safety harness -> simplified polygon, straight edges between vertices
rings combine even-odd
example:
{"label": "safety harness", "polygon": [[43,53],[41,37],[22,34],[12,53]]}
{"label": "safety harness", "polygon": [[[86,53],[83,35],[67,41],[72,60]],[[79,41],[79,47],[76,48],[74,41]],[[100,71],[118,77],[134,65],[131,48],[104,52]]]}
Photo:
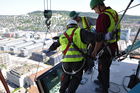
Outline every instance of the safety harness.
{"label": "safety harness", "polygon": [[77,28],[75,28],[72,32],[72,33],[69,37],[66,32],[64,34],[65,36],[68,40],[68,44],[66,48],[63,52],[63,53],[65,56],[70,46],[70,45],[74,45],[72,46],[78,51],[86,58],[86,57],[90,57],[92,56],[88,55],[78,48],[78,47],[73,41],[74,32],[75,32]]}
{"label": "safety harness", "polygon": [[64,34],[65,36],[68,40],[68,44],[66,48],[63,52],[63,53],[65,56],[73,40],[73,36],[75,31],[76,31],[77,28],[75,28],[72,32],[72,33],[69,37],[65,31]]}
{"label": "safety harness", "polygon": [[[113,18],[115,22],[115,25],[117,25],[117,23],[119,19],[118,20],[118,15],[116,11],[115,10],[116,16],[112,16],[114,15],[110,12],[109,11],[105,11],[105,12],[110,14]],[[118,29],[115,29],[116,31],[115,35],[116,33],[116,42],[115,40],[116,44],[118,39],[119,39],[118,34],[119,33]],[[111,52],[111,51],[108,46],[107,49],[109,52],[110,54]],[[117,55],[119,55],[119,50],[117,46]]]}
{"label": "safety harness", "polygon": [[[105,47],[108,51],[110,55],[112,55],[111,51],[109,47],[110,43],[108,42],[103,44],[105,44],[105,46],[102,50],[101,48],[100,52],[96,55],[101,56],[105,49]],[[116,12],[116,16],[112,16],[114,15],[109,11],[105,11],[102,13],[107,13],[111,15],[111,16],[114,20],[115,21],[115,25],[117,25],[118,19],[118,15],[116,11],[114,12]],[[118,30],[116,29],[115,28],[116,32],[115,30],[116,34],[115,32],[116,36],[116,41],[114,42],[117,42],[118,38]],[[117,55],[119,55],[119,50],[117,46]],[[113,38],[113,37],[112,36],[112,38]]]}
{"label": "safety harness", "polygon": [[90,27],[88,22],[86,18],[87,17],[83,17],[85,23],[87,27],[85,29],[89,30],[90,32]]}
{"label": "safety harness", "polygon": [[[66,48],[63,52],[64,56],[65,56],[70,46],[70,45],[74,45],[72,46],[78,51],[86,58],[90,55],[85,54],[83,51],[78,48],[78,47],[73,41],[74,32],[75,32],[77,28],[75,28],[72,32],[72,33],[69,37],[66,32],[64,34],[65,36],[68,40],[68,44]],[[63,65],[62,66],[63,71],[68,74],[73,75],[80,71],[84,66],[85,65],[85,61],[83,61],[83,63],[81,67],[77,70],[76,71],[68,72],[66,71]]]}

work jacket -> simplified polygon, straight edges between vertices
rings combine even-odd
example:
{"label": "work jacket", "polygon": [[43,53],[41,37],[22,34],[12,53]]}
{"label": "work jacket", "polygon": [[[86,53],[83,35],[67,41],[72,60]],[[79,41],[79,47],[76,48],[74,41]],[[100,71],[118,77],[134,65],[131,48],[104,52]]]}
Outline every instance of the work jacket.
{"label": "work jacket", "polygon": [[[119,21],[119,17],[116,11],[110,8],[111,9],[106,9],[103,13],[107,14],[109,16],[110,20],[110,25],[107,30],[109,32],[113,32],[118,21]],[[114,37],[110,40],[107,40],[108,43],[113,43],[119,40],[120,40],[120,24],[119,24],[116,30],[119,31],[117,33],[117,37],[115,33]]]}
{"label": "work jacket", "polygon": [[[76,49],[75,48],[72,44],[72,42],[68,49],[66,53],[61,61],[62,62],[78,62],[83,60],[84,58],[82,54],[80,53],[82,52],[80,52]],[[81,28],[78,27],[78,29],[77,27],[72,38],[73,43],[81,50],[85,53],[86,53],[87,44],[86,44],[81,41],[81,37],[80,34]],[[61,51],[64,51],[68,45],[69,42],[67,38],[64,34],[62,34],[59,39],[60,44],[61,48],[60,47]],[[69,28],[66,32],[67,35],[70,36],[75,28]]]}

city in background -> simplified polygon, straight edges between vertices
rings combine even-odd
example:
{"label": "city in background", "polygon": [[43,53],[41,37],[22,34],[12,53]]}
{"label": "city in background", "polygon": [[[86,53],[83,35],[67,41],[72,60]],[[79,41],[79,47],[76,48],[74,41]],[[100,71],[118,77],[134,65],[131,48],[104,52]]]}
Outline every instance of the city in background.
{"label": "city in background", "polygon": [[[36,76],[35,72],[36,73],[40,74],[44,72],[55,65],[59,63],[62,57],[62,55],[59,49],[50,53],[47,55],[44,54],[43,51],[47,51],[50,45],[54,42],[52,38],[52,37],[57,36],[64,32],[66,29],[66,23],[69,19],[68,15],[70,11],[53,11],[53,16],[52,14],[50,29],[48,30],[45,24],[45,19],[42,11],[35,11],[24,15],[0,15],[0,68],[8,84],[11,91],[15,91],[16,89],[21,88],[22,91],[26,91],[31,85],[35,85],[34,79]],[[120,45],[119,48],[122,52],[128,45],[132,44],[132,43],[140,25],[140,16],[135,16],[125,15],[125,16],[121,22],[122,27],[121,28],[123,33],[127,32],[130,33],[128,36],[125,35],[121,37],[126,39],[124,39],[119,41]],[[81,17],[82,16],[88,16],[92,17],[97,18],[97,15],[93,13],[89,12],[80,12]],[[0,82],[0,93],[5,93],[5,89],[3,87]],[[137,51],[132,51],[135,53],[139,54],[139,50],[135,50]],[[140,37],[138,37],[138,40],[140,40]],[[39,68],[38,66],[39,63]],[[25,92],[20,92],[23,93]]]}

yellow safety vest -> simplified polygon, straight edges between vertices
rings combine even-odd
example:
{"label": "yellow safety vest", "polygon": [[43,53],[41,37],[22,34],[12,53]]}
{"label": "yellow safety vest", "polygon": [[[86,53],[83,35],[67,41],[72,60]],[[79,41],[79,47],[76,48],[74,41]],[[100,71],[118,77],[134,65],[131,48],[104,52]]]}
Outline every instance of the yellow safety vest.
{"label": "yellow safety vest", "polygon": [[[110,18],[110,25],[108,29],[106,30],[109,32],[113,32],[115,28],[117,21],[118,23],[119,17],[116,12],[115,10],[111,9],[106,9],[103,13],[107,14]],[[117,38],[116,40],[116,34],[114,38],[115,39],[109,40],[106,41],[109,43],[113,43],[119,40],[120,40],[120,23],[117,28],[118,29]]]}
{"label": "yellow safety vest", "polygon": [[[62,62],[78,62],[83,60],[84,58],[82,54],[77,50],[73,47],[73,45],[70,45],[69,49],[68,50],[61,61]],[[81,28],[77,28],[76,31],[75,31],[72,39],[73,39],[74,44],[76,44],[77,47],[85,53],[88,51],[86,51],[87,45],[88,44],[84,44],[81,40],[80,32]],[[61,43],[61,49],[60,47],[61,51],[64,51],[65,50],[67,46],[69,41],[68,40],[64,34],[62,34],[59,39],[60,45]],[[66,32],[69,37],[72,33],[72,31],[76,28],[69,28]]]}
{"label": "yellow safety vest", "polygon": [[[93,26],[89,25],[88,21],[86,17],[82,16],[81,18],[82,20],[82,24],[83,28],[89,31],[93,32]],[[95,30],[94,31],[95,33]]]}

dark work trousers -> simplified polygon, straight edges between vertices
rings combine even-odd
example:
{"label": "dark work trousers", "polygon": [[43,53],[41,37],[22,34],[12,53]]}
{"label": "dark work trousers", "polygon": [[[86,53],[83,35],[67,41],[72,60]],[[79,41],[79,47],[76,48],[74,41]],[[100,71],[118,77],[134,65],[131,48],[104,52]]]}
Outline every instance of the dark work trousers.
{"label": "dark work trousers", "polygon": [[[79,85],[81,80],[82,80],[83,70],[84,69],[81,70],[75,74],[74,75],[70,75],[66,73],[65,74],[64,70],[61,78],[61,86],[59,92],[60,90],[60,93],[75,93],[75,92]],[[78,71],[79,67],[80,69],[83,64],[83,61],[79,62],[63,62],[62,64],[63,66],[67,72],[72,72],[72,70],[76,71],[77,69]],[[67,89],[67,92],[66,91]]]}
{"label": "dark work trousers", "polygon": [[101,84],[101,88],[102,87],[104,91],[107,91],[104,93],[108,93],[109,84],[110,78],[110,68],[112,61],[112,57],[110,53],[109,53],[107,49],[105,49],[103,53],[99,58],[98,61],[99,61],[98,64],[98,77],[97,77],[99,80]]}
{"label": "dark work trousers", "polygon": [[[85,69],[85,73],[87,70],[91,70],[94,66],[94,63],[92,58],[90,57],[86,57],[86,61],[84,69]],[[87,54],[90,55],[91,55],[94,48],[94,45],[89,44],[88,47],[88,49]]]}

